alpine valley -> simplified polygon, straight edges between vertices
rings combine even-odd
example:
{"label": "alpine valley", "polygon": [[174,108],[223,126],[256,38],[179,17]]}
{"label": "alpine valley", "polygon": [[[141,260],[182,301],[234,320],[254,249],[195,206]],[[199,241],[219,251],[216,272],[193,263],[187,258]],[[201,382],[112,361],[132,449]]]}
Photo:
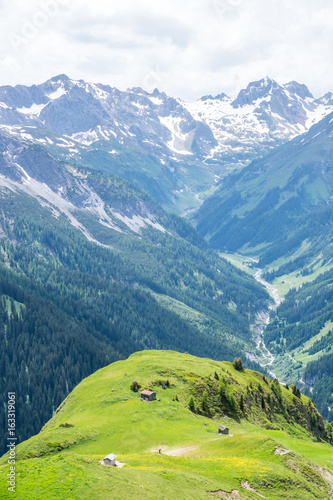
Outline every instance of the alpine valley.
{"label": "alpine valley", "polygon": [[[124,91],[59,75],[37,86],[0,87],[0,422],[5,430],[7,392],[16,393],[18,453],[21,486],[16,498],[104,498],[111,493],[114,498],[155,498],[156,487],[166,494],[157,498],[297,498],[301,487],[305,498],[332,498],[332,476],[333,334],[333,205],[333,92],[315,99],[306,86],[293,81],[282,85],[267,77],[249,85],[235,97],[206,95],[194,103],[137,88]],[[117,449],[126,467],[114,471],[99,464],[104,455]],[[138,387],[163,392],[160,400],[146,405],[138,399]],[[213,428],[226,421],[235,434],[220,441]],[[0,483],[7,473],[6,454],[0,467]],[[1,449],[6,452],[7,438],[4,434]],[[43,472],[39,485],[32,479]],[[161,447],[162,456],[149,453]],[[96,476],[101,485],[96,495]]]}

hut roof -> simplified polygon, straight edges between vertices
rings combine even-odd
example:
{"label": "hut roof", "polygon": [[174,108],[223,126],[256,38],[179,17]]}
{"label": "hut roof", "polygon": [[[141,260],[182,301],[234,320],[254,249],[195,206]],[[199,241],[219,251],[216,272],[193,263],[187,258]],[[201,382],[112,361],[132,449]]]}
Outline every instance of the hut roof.
{"label": "hut roof", "polygon": [[222,425],[221,425],[217,428],[220,430],[225,430],[228,428],[226,427]]}
{"label": "hut roof", "polygon": [[143,390],[141,393],[141,395],[144,395],[149,396],[155,393],[154,392],[154,391]]}
{"label": "hut roof", "polygon": [[106,459],[112,460],[116,459],[116,455],[112,453],[103,458]]}

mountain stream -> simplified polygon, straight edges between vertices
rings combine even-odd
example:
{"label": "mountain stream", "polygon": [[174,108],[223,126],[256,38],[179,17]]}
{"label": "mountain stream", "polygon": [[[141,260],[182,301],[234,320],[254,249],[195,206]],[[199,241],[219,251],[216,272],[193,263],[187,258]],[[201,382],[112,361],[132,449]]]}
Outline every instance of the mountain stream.
{"label": "mountain stream", "polygon": [[[263,270],[256,267],[254,278],[265,287],[272,298],[274,302],[269,303],[268,310],[259,311],[256,316],[256,321],[254,327],[254,333],[255,335],[254,340],[256,345],[257,353],[246,352],[246,355],[250,360],[255,361],[267,369],[269,374],[274,378],[277,378],[275,374],[271,369],[275,359],[274,355],[269,351],[264,342],[264,332],[270,322],[271,317],[270,312],[276,310],[283,300],[283,299],[279,294],[277,289],[271,284],[266,281],[262,278]],[[247,257],[248,260],[255,262],[254,260]]]}

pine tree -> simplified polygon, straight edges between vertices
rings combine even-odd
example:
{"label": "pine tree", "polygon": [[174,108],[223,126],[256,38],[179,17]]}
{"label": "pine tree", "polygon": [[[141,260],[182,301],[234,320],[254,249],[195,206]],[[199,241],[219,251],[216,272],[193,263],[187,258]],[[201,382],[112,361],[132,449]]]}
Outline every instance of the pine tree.
{"label": "pine tree", "polygon": [[244,410],[244,400],[243,395],[242,393],[240,399],[240,403],[239,407],[240,405],[240,410],[241,410],[243,414]]}
{"label": "pine tree", "polygon": [[206,414],[209,410],[208,399],[208,394],[206,390],[205,390],[203,394],[202,403],[202,409]]}
{"label": "pine tree", "polygon": [[195,405],[194,399],[192,395],[189,402],[189,407],[192,412],[195,413],[196,410]]}

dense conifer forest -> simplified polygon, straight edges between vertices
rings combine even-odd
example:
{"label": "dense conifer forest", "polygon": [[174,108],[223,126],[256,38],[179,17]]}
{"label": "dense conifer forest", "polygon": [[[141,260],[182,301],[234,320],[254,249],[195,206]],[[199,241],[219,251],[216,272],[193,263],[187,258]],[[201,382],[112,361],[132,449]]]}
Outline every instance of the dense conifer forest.
{"label": "dense conifer forest", "polygon": [[[276,353],[282,353],[296,348],[317,334],[324,327],[326,323],[333,320],[333,313],[332,304],[333,300],[332,277],[332,271],[320,275],[313,283],[305,284],[299,289],[292,289],[287,295],[284,301],[278,309],[274,318],[266,330],[265,337],[268,346]],[[321,339],[321,346],[325,347],[330,344],[331,337],[329,334]],[[314,344],[311,348],[311,353],[320,352],[319,344]]]}
{"label": "dense conifer forest", "polygon": [[[305,382],[310,386],[312,386],[312,390],[307,389],[305,392],[315,399],[318,409],[326,419],[332,422],[333,418],[332,412],[333,406],[333,353],[322,356],[316,361],[309,362],[305,370],[304,377]],[[330,346],[332,346],[332,338],[331,342]]]}

